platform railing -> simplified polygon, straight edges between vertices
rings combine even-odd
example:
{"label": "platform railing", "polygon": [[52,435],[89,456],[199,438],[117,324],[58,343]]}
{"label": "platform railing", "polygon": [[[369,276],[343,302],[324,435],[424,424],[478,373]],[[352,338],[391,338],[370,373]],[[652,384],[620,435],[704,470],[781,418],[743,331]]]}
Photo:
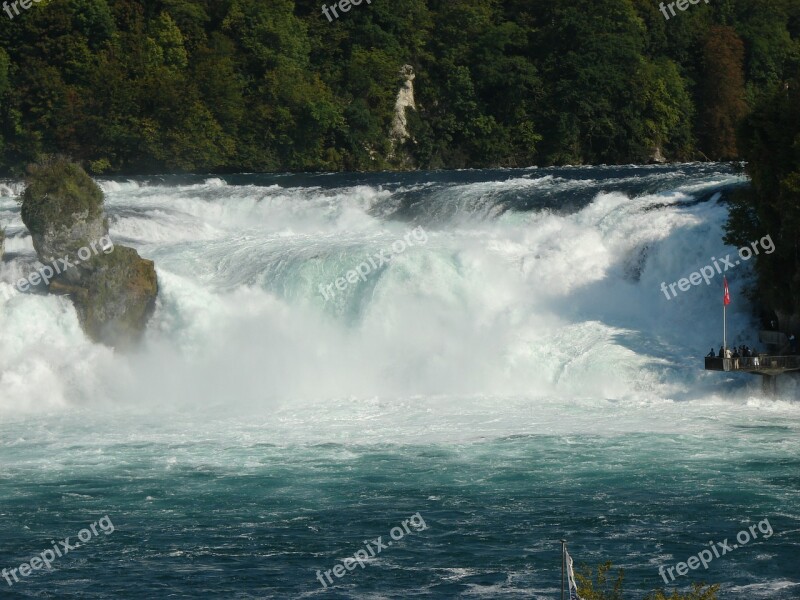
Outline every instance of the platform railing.
{"label": "platform railing", "polygon": [[800,355],[778,356],[771,356],[762,354],[755,357],[722,358],[714,357],[705,357],[705,366],[706,370],[728,371],[735,371],[786,370],[795,370],[800,369]]}

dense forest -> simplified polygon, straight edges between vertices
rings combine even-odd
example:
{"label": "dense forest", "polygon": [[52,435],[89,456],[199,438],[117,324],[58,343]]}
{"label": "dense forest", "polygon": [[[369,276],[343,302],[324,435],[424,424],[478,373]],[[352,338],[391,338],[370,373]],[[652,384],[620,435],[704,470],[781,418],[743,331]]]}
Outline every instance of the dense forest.
{"label": "dense forest", "polygon": [[740,143],[752,184],[732,198],[725,242],[742,247],[769,234],[773,240],[777,250],[767,258],[760,257],[756,264],[758,275],[758,286],[752,293],[768,319],[776,314],[783,328],[800,329],[800,209],[800,85],[789,83],[771,95],[762,98],[747,117],[740,131]]}
{"label": "dense forest", "polygon": [[[33,4],[0,12],[0,170],[12,173],[44,153],[62,153],[81,161],[94,173],[140,173],[174,171],[368,170],[407,166],[430,168],[645,162],[662,155],[671,160],[742,158],[736,135],[740,122],[797,76],[800,65],[800,3],[796,0],[716,0],[691,6],[667,20],[653,0],[371,0],[329,21],[318,0],[43,0]],[[413,66],[416,110],[406,110],[410,137],[395,148],[390,137],[403,65]]]}

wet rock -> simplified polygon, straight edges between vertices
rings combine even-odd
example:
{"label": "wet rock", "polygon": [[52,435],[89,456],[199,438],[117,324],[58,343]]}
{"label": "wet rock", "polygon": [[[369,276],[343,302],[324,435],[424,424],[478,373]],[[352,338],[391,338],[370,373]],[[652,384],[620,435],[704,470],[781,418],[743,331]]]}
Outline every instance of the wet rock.
{"label": "wet rock", "polygon": [[108,233],[108,223],[104,213],[102,191],[80,166],[62,158],[55,158],[30,166],[26,189],[22,196],[22,219],[32,236],[33,244],[40,261],[54,272],[48,282],[50,293],[69,295],[75,306],[83,329],[91,339],[118,348],[130,347],[139,340],[154,309],[158,290],[157,278],[153,262],[141,258],[133,248],[113,244]]}

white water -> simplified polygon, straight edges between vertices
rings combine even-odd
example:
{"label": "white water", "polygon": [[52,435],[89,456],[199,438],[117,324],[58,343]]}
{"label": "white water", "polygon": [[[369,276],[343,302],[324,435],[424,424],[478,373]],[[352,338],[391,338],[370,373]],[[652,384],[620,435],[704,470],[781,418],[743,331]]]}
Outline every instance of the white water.
{"label": "white water", "polygon": [[[68,299],[27,294],[3,299],[3,286],[27,273],[35,258],[12,198],[20,186],[0,189],[0,223],[8,225],[10,257],[0,270],[0,342],[0,415],[7,420],[51,412],[160,411],[194,420],[246,414],[274,440],[353,440],[376,434],[403,440],[454,440],[542,431],[702,431],[715,421],[798,420],[798,406],[787,399],[762,399],[757,382],[701,372],[702,357],[721,342],[721,278],[667,300],[660,288],[735,250],[720,242],[727,208],[716,200],[687,207],[680,202],[736,178],[721,176],[680,183],[670,192],[633,198],[624,193],[625,179],[613,182],[586,207],[571,214],[501,211],[495,201],[499,193],[546,188],[556,193],[587,184],[529,172],[505,181],[458,184],[431,192],[425,220],[412,225],[379,217],[396,204],[396,193],[377,186],[295,188],[226,185],[220,178],[182,187],[103,182],[115,242],[132,245],[156,263],[160,287],[158,307],[139,353],[123,356],[85,340]],[[407,250],[390,264],[326,302],[318,290],[418,226],[423,226],[428,241]],[[728,272],[734,303],[729,314],[729,342],[756,344],[754,324],[741,292],[751,276],[747,264]]]}

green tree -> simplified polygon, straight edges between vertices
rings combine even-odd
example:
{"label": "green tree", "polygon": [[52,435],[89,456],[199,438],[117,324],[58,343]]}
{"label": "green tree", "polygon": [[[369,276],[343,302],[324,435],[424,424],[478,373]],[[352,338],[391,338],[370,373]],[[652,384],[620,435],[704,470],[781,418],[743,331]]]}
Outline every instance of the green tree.
{"label": "green tree", "polygon": [[744,55],[744,44],[731,27],[725,26],[714,26],[709,32],[703,51],[704,60],[703,111],[703,127],[701,136],[706,154],[714,160],[730,160],[738,157],[736,133],[738,127],[747,112],[745,100]]}
{"label": "green tree", "polygon": [[[114,173],[174,170],[256,170],[381,169],[404,163],[409,154],[420,167],[443,168],[644,161],[659,147],[670,158],[694,158],[696,142],[712,159],[740,158],[734,132],[746,111],[800,72],[800,4],[795,0],[722,0],[698,5],[667,22],[651,0],[550,0],[415,0],[363,3],[329,23],[316,0],[43,0],[13,19],[0,19],[0,164],[14,170],[44,154],[61,152]],[[403,148],[402,163],[392,162],[388,137],[399,87],[398,72],[406,63],[414,68],[417,109],[406,112],[412,137]]]}
{"label": "green tree", "polygon": [[667,591],[659,590],[654,592],[645,597],[645,600],[716,600],[719,589],[719,585],[707,586],[703,584],[693,584],[691,591],[684,593],[674,590],[668,595]]}
{"label": "green tree", "polygon": [[650,149],[664,149],[671,158],[688,159],[692,156],[694,145],[692,126],[694,118],[694,105],[685,81],[681,76],[677,65],[669,59],[663,58],[653,62],[643,60],[632,84],[635,101],[634,105],[635,119],[631,127],[632,133],[646,151],[644,158],[651,154]]}
{"label": "green tree", "polygon": [[763,99],[746,121],[741,132],[741,142],[747,162],[747,171],[752,181],[753,191],[735,196],[727,227],[725,242],[747,245],[755,239],[769,235],[775,244],[776,251],[769,255],[759,255],[755,266],[759,276],[759,296],[762,302],[771,309],[795,315],[800,314],[800,244],[797,233],[800,223],[800,84],[793,82],[780,87],[770,96]]}
{"label": "green tree", "polygon": [[[624,569],[619,569],[615,576],[612,572],[612,562],[607,562],[592,569],[586,566],[576,574],[576,580],[579,596],[584,600],[623,600]],[[691,591],[685,593],[674,591],[669,596],[664,590],[657,590],[647,595],[644,600],[717,600],[719,585],[693,584]]]}
{"label": "green tree", "polygon": [[641,142],[632,132],[643,129],[638,122],[631,83],[638,76],[645,44],[645,29],[630,0],[601,0],[599,4],[588,0],[555,0],[544,5],[539,16],[542,25],[537,36],[537,46],[543,50],[543,74],[549,85],[550,91],[542,121],[547,122],[544,145],[548,162],[563,163],[619,162],[641,152]]}
{"label": "green tree", "polygon": [[610,561],[597,566],[596,571],[586,567],[576,574],[576,582],[578,586],[579,596],[585,600],[622,600],[622,595],[624,579],[624,569],[619,569],[615,578],[611,572],[612,564]]}

